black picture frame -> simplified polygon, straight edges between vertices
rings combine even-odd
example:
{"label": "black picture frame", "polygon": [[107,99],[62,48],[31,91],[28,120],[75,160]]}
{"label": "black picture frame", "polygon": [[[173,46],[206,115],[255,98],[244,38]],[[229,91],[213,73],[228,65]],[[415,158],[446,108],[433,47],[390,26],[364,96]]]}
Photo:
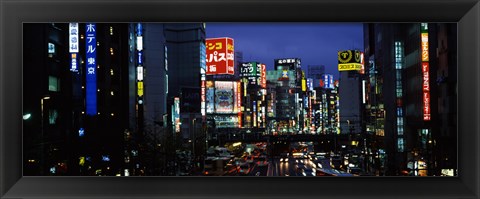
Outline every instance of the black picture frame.
{"label": "black picture frame", "polygon": [[[423,1],[407,0],[267,0],[142,0],[138,1],[88,0],[0,0],[0,88],[0,198],[7,198],[480,198],[479,112],[480,42],[480,5],[478,0],[427,0]],[[22,177],[22,22],[71,22],[190,22],[194,21],[209,22],[231,22],[235,21],[252,22],[446,22],[458,22],[458,128],[459,132],[458,153],[458,177],[353,177],[349,178],[335,177],[318,178],[294,177]]]}

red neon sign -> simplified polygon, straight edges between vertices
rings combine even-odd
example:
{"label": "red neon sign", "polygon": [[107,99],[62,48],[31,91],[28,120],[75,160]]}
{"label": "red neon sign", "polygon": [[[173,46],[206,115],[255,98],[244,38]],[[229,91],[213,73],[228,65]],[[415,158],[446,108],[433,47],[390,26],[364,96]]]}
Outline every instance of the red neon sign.
{"label": "red neon sign", "polygon": [[206,59],[207,69],[206,74],[209,75],[223,74],[227,74],[234,75],[234,42],[232,38],[223,37],[225,38],[214,38],[206,39],[206,54],[207,58]]}

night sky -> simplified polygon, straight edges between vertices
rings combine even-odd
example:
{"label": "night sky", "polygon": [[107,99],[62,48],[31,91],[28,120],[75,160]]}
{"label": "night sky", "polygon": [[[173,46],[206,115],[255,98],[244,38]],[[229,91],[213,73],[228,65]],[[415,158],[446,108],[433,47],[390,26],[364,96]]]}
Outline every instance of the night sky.
{"label": "night sky", "polygon": [[337,59],[337,51],[342,50],[356,49],[363,51],[363,25],[360,23],[206,23],[206,34],[207,38],[222,37],[230,37],[234,39],[234,47],[235,51],[243,51],[243,62],[253,61],[257,61],[267,65],[267,70],[273,70],[274,59],[283,58],[300,58],[302,62],[302,68],[307,74],[307,65],[325,65],[326,73],[333,74],[338,80]]}

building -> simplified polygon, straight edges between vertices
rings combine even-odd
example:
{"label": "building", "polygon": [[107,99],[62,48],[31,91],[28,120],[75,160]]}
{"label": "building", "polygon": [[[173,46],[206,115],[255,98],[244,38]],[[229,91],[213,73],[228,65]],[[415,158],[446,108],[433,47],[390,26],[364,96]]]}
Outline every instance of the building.
{"label": "building", "polygon": [[[456,49],[456,24],[412,23],[408,24],[365,24],[365,57],[370,58],[366,71],[368,84],[367,112],[372,113],[367,125],[367,130],[373,129],[377,135],[384,137],[384,147],[387,157],[384,165],[386,175],[441,175],[442,171],[452,174],[456,173],[456,142],[457,138],[456,129],[456,107],[455,103],[456,89]],[[375,131],[380,125],[384,125],[384,132]],[[449,81],[445,81],[445,76],[449,76]],[[378,119],[384,117],[383,121]]]}
{"label": "building", "polygon": [[[27,119],[24,123],[25,143],[24,147],[25,169],[25,175],[112,175],[123,174],[124,164],[124,134],[129,131],[128,120],[129,111],[128,106],[128,74],[127,65],[128,61],[127,24],[118,24],[50,23],[48,24],[24,24],[24,78],[30,80],[24,82],[24,107],[26,112],[32,112],[31,122]],[[40,132],[34,131],[40,128]]]}
{"label": "building", "polygon": [[302,132],[304,129],[305,120],[305,116],[304,99],[307,94],[306,91],[306,79],[304,73],[301,68],[301,59],[297,58],[284,58],[280,59],[274,59],[274,69],[277,71],[281,71],[282,74],[285,71],[291,71],[295,74],[288,77],[290,82],[294,82],[294,86],[289,83],[293,87],[292,93],[294,94],[295,106],[294,105],[295,114],[293,117],[294,121],[293,127],[296,133]]}
{"label": "building", "polygon": [[278,67],[278,70],[267,71],[267,80],[270,84],[270,89],[268,90],[273,90],[275,92],[267,93],[267,99],[271,99],[274,104],[270,106],[275,108],[273,115],[269,112],[267,124],[271,125],[272,133],[284,134],[288,134],[299,130],[297,124],[296,105],[296,95],[295,93],[296,89],[296,85],[295,80],[296,76],[295,71],[284,69],[282,67]]}
{"label": "building", "polygon": [[313,79],[313,86],[316,87],[320,86],[320,79],[324,78],[322,76],[324,73],[325,75],[325,66],[323,65],[308,65],[307,68],[307,78],[309,78]]}
{"label": "building", "polygon": [[356,71],[341,71],[339,81],[339,89],[340,111],[340,133],[347,134],[358,134],[362,133],[362,119],[360,103],[361,103],[361,94],[360,85],[361,79],[360,74]]}

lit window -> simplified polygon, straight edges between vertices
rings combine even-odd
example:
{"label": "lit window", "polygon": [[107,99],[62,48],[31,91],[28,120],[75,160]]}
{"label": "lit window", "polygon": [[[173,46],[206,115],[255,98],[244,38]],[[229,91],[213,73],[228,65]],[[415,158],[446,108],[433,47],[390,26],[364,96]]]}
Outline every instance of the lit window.
{"label": "lit window", "polygon": [[50,110],[49,113],[49,124],[56,124],[56,122],[58,118],[58,111],[56,110]]}
{"label": "lit window", "polygon": [[404,139],[402,138],[398,138],[397,144],[398,152],[404,152]]}
{"label": "lit window", "polygon": [[48,86],[49,91],[53,91],[57,92],[60,91],[60,81],[57,77],[51,76],[49,76],[49,88]]}
{"label": "lit window", "polygon": [[48,53],[51,54],[55,54],[55,44],[51,43],[48,43]]}

